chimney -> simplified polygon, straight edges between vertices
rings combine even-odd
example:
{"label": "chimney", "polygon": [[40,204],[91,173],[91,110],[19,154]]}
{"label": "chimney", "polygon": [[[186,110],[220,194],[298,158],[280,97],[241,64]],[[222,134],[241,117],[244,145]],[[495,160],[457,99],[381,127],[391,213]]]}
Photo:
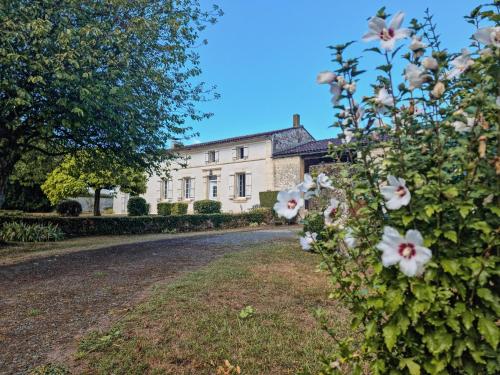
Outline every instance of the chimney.
{"label": "chimney", "polygon": [[296,128],[300,127],[301,126],[300,123],[300,115],[298,114],[294,114],[293,117],[293,127]]}

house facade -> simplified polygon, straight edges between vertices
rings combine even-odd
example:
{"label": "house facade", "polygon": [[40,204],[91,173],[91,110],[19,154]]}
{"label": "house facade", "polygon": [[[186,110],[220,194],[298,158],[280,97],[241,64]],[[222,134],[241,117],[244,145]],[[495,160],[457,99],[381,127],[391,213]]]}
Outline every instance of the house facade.
{"label": "house facade", "polygon": [[[293,126],[288,128],[186,146],[179,146],[175,149],[186,161],[184,166],[174,165],[170,173],[170,178],[166,179],[154,175],[149,178],[146,192],[143,196],[150,205],[150,214],[156,214],[158,202],[185,202],[189,204],[187,212],[193,212],[193,201],[208,199],[222,202],[222,212],[244,212],[259,204],[259,192],[281,190],[299,183],[310,167],[312,158],[315,164],[329,162],[324,156],[331,140],[317,141],[300,123],[300,115],[293,115]],[[114,200],[113,209],[114,213],[123,214],[127,211],[128,194],[118,192]]]}

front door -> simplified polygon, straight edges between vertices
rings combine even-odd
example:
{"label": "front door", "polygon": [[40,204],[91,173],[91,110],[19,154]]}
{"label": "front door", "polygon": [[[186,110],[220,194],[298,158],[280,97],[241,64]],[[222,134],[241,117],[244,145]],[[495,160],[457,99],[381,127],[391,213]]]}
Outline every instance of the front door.
{"label": "front door", "polygon": [[217,176],[209,176],[209,187],[208,185],[209,191],[208,190],[209,199],[212,200],[217,200],[218,194],[217,180]]}

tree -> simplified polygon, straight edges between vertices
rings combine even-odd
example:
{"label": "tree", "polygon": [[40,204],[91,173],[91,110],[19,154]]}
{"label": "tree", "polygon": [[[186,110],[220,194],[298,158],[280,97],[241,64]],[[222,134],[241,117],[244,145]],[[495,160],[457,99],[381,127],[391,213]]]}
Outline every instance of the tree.
{"label": "tree", "polygon": [[120,159],[114,159],[101,152],[96,154],[84,151],[80,151],[76,156],[67,156],[62,163],[49,174],[47,179],[42,186],[42,189],[49,199],[52,204],[56,204],[63,199],[89,193],[89,188],[94,190],[94,216],[100,216],[100,195],[102,189],[113,189],[119,186],[122,191],[134,194],[140,194],[146,192],[147,175],[142,171],[122,165]]}
{"label": "tree", "polygon": [[101,1],[79,0],[17,0],[0,2],[0,125],[0,208],[4,200],[4,188],[17,163],[24,153],[35,150],[48,155],[65,155],[83,148],[92,153],[96,148],[123,159],[131,167],[158,171],[163,162],[176,156],[164,151],[167,141],[188,137],[193,132],[185,124],[186,119],[197,120],[210,116],[195,109],[196,102],[204,99],[207,92],[203,83],[195,84],[190,81],[201,73],[198,55],[194,50],[198,42],[199,34],[208,23],[214,23],[221,13],[215,5],[212,13],[202,11],[198,0],[113,0]]}

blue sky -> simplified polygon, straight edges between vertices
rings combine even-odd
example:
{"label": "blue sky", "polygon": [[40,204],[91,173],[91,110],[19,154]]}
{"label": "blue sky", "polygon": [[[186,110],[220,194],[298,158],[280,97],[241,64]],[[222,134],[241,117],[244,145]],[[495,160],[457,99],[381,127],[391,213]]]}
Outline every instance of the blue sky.
{"label": "blue sky", "polygon": [[[359,40],[367,30],[367,20],[383,5],[391,15],[400,9],[406,13],[404,25],[412,18],[422,19],[426,7],[433,12],[445,47],[452,51],[458,51],[469,43],[468,39],[473,32],[472,26],[466,23],[462,17],[480,2],[471,0],[384,0],[308,0],[200,0],[203,6],[208,7],[215,2],[222,8],[225,14],[216,25],[209,27],[201,36],[208,39],[208,45],[199,48],[203,73],[201,80],[216,85],[221,96],[219,100],[200,104],[199,109],[215,113],[212,118],[199,123],[190,124],[200,133],[199,137],[188,142],[201,142],[291,126],[293,113],[301,114],[301,123],[318,139],[335,136],[335,131],[329,127],[333,121],[333,111],[327,86],[315,84],[316,73],[332,68],[330,53],[326,46],[352,40]],[[382,63],[374,54],[365,54],[360,67],[369,70]],[[374,72],[361,76],[363,81],[358,90],[358,95],[372,95],[367,89]],[[365,48],[376,46],[376,42],[367,43],[359,42],[352,49],[352,53],[359,53]]]}

